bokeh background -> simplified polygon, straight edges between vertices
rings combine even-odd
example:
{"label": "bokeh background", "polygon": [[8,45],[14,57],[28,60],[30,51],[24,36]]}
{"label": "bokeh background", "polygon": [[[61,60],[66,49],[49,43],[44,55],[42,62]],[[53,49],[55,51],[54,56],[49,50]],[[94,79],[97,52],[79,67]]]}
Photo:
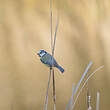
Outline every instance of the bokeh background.
{"label": "bokeh background", "polygon": [[[51,53],[50,38],[50,21],[49,0],[0,0],[0,110],[41,110],[43,109],[46,92],[47,85],[49,74],[49,69],[42,64],[41,63],[38,56],[36,54],[38,50],[43,49]],[[57,103],[57,110],[64,110],[71,96],[73,81],[77,84],[90,60],[91,61],[95,62],[89,72],[90,73],[99,66],[104,65],[105,67],[99,71],[91,78],[89,82],[89,86],[91,97],[92,108],[95,109],[96,99],[96,92],[99,91],[101,95],[100,106],[100,110],[109,110],[110,108],[110,51],[110,0],[53,0],[53,32],[57,18],[58,13],[59,15],[59,24],[56,43],[55,53],[55,57],[61,66],[62,65],[64,67],[65,71],[64,75],[60,74],[60,73],[56,68],[55,71],[56,93]],[[83,110],[87,109],[86,98],[86,87],[81,94],[74,109],[79,109]],[[49,103],[48,110],[52,110],[52,80],[50,86]]]}

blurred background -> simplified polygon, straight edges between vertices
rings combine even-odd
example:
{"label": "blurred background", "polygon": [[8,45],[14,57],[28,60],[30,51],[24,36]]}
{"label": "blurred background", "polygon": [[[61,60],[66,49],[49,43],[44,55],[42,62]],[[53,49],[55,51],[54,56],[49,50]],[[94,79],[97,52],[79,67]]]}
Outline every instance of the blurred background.
{"label": "blurred background", "polygon": [[[0,0],[0,110],[42,110],[44,105],[45,98],[48,80],[49,74],[49,69],[40,62],[39,58],[36,53],[41,49],[51,52],[50,29],[50,21],[49,0]],[[91,98],[91,104],[93,109],[95,109],[96,99],[96,92],[99,91],[101,96],[100,99],[100,110],[109,110],[110,108],[110,51],[110,0],[53,0],[53,31],[54,31],[58,13],[59,15],[59,24],[56,42],[55,55],[56,60],[60,63],[59,64],[66,70],[63,76],[56,68],[55,71],[56,93],[57,105],[57,110],[64,110],[71,96],[73,81],[77,84],[81,77],[86,67],[90,61],[93,61],[93,65],[89,72],[90,73],[103,64],[105,67],[99,71],[91,78],[89,82],[89,86]],[[86,87],[81,94],[76,104],[75,109],[87,110],[86,97]],[[52,80],[50,85],[49,100],[49,110],[52,110]]]}

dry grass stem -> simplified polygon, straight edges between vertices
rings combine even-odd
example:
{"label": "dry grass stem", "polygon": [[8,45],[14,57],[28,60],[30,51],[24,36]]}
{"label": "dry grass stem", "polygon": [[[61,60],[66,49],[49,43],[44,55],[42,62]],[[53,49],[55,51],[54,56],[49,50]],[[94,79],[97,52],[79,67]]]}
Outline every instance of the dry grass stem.
{"label": "dry grass stem", "polygon": [[97,92],[97,101],[96,106],[96,110],[99,110],[99,106],[100,98],[100,94],[101,93]]}
{"label": "dry grass stem", "polygon": [[75,94],[76,93],[80,86],[80,85],[82,82],[87,73],[91,66],[92,66],[93,62],[91,61],[88,65],[86,69],[85,70],[85,71],[82,76],[75,90]]}
{"label": "dry grass stem", "polygon": [[[54,106],[54,110],[56,110],[56,101],[55,88],[55,80],[54,73],[53,62],[53,58],[52,59],[52,67],[50,68],[50,72],[49,77],[48,86],[47,90],[45,103],[44,110],[47,110],[48,100],[49,88],[51,76],[51,72],[52,72],[53,80],[53,98]],[[52,16],[53,16],[52,9],[52,0],[50,0],[50,31],[51,43],[51,47],[52,57],[55,57],[54,56],[55,44],[57,31],[58,27],[58,19],[57,21],[54,35],[54,44],[53,41],[52,33],[53,29]]]}
{"label": "dry grass stem", "polygon": [[54,106],[54,110],[56,110],[56,100],[55,87],[55,81],[54,72],[54,68],[52,72],[53,74],[53,96]]}
{"label": "dry grass stem", "polygon": [[[88,93],[87,95],[87,110],[92,110],[91,103],[91,97]],[[87,90],[87,92],[88,92],[88,91]]]}
{"label": "dry grass stem", "polygon": [[52,0],[50,0],[50,31],[51,43],[51,50],[52,52],[53,44],[53,40],[52,33],[53,29],[52,16],[53,16],[52,9]]}
{"label": "dry grass stem", "polygon": [[72,110],[72,105],[74,101],[75,89],[75,83],[73,83],[72,92],[72,94],[70,104],[70,110]]}
{"label": "dry grass stem", "polygon": [[59,18],[57,18],[56,26],[54,36],[54,41],[53,45],[52,54],[54,57],[55,46],[56,40],[57,30],[58,30]]}
{"label": "dry grass stem", "polygon": [[44,106],[44,110],[47,110],[48,100],[49,90],[51,77],[51,73],[52,69],[50,68],[49,78],[48,82],[48,86],[47,89],[45,102]]}
{"label": "dry grass stem", "polygon": [[[79,89],[80,85],[82,82],[88,71],[92,65],[93,64],[92,61],[91,61],[86,68],[85,71],[82,76],[79,82],[76,87],[75,89],[74,87],[74,96],[76,94],[78,89]],[[65,110],[69,110],[68,109],[71,103],[71,99],[70,99],[68,104],[67,105]],[[73,96],[73,93],[72,94]]]}
{"label": "dry grass stem", "polygon": [[104,66],[105,65],[101,66],[98,68],[88,76],[88,77],[79,91],[73,104],[72,110],[73,108],[74,110],[74,107],[79,96],[85,86],[90,78],[98,71],[104,67]]}

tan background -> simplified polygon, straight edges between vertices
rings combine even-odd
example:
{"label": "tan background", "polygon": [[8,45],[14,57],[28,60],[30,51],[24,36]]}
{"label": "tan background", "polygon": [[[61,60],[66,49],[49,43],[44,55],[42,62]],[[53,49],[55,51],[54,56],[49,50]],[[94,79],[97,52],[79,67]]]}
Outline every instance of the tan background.
{"label": "tan background", "polygon": [[[44,49],[50,52],[50,33],[49,10],[49,0],[0,0],[0,110],[18,110],[42,110],[44,105],[44,101],[45,97],[48,78],[49,69],[42,64],[41,63],[38,56],[36,54],[39,49]],[[56,45],[55,52],[55,57],[60,64],[64,67],[65,71],[64,75],[59,74],[59,70],[55,69],[56,88],[57,106],[57,110],[64,110],[69,99],[71,95],[72,86],[73,82],[77,83],[81,76],[84,70],[88,63],[92,60],[94,64],[89,73],[101,65],[105,65],[104,69],[101,70],[95,74],[92,78],[89,83],[90,91],[92,98],[92,103],[93,109],[95,109],[96,99],[96,92],[100,91],[101,95],[100,110],[109,110],[110,108],[110,52],[110,0],[54,0],[53,5],[54,9],[53,13],[54,13],[53,21],[55,26],[57,15],[57,9],[60,17],[59,27],[57,35]],[[88,110],[86,108],[86,89],[84,89],[74,109]],[[51,85],[49,99],[49,110],[52,110],[52,83]]]}

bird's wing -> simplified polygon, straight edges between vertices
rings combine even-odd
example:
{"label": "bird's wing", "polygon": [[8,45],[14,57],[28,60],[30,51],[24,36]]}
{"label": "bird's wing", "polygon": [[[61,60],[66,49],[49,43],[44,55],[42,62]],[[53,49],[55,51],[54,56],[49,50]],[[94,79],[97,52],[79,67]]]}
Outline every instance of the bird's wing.
{"label": "bird's wing", "polygon": [[[43,63],[49,65],[47,66],[52,66],[52,56],[49,54],[44,55],[41,59],[41,60]],[[58,65],[55,59],[53,57],[53,66],[54,66]]]}
{"label": "bird's wing", "polygon": [[40,60],[45,64],[49,65],[50,66],[51,66],[51,62],[52,56],[48,54],[44,55],[43,58],[42,56]]}

